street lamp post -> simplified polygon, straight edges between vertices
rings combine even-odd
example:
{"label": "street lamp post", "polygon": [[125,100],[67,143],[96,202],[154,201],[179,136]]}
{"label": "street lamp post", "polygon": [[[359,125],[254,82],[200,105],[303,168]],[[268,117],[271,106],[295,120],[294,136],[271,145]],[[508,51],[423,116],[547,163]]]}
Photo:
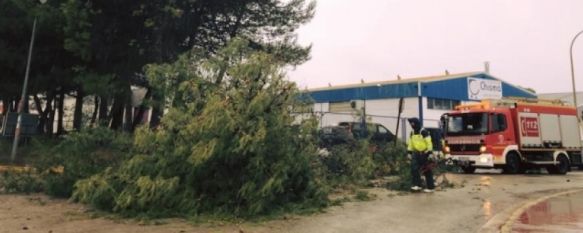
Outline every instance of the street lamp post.
{"label": "street lamp post", "polygon": [[[22,117],[24,106],[24,104],[28,104],[27,91],[27,86],[29,77],[32,52],[35,38],[37,21],[36,15],[33,22],[33,26],[31,38],[30,42],[29,47],[28,55],[26,68],[21,97],[19,102],[17,111],[18,113],[17,121],[15,129],[14,139],[11,154],[11,162],[14,163],[16,159],[18,145],[21,133],[22,121]],[[41,5],[42,4],[46,3],[47,0],[40,0]]]}
{"label": "street lamp post", "polygon": [[576,34],[574,38],[572,39],[570,47],[570,57],[571,71],[572,81],[573,101],[574,105],[577,110],[577,118],[578,122],[581,122],[581,116],[578,109],[576,92],[575,79],[574,69],[573,54],[573,48],[575,40],[582,34],[583,34],[583,31],[580,31],[580,32]]}

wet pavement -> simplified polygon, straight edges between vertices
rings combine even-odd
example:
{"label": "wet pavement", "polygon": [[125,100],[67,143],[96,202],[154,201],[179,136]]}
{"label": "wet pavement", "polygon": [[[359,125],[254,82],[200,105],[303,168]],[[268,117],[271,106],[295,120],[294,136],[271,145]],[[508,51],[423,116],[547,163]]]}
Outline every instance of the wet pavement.
{"label": "wet pavement", "polygon": [[560,196],[550,198],[531,206],[524,211],[514,223],[512,228],[512,232],[521,233],[544,233],[583,232],[583,192],[577,192]]}
{"label": "wet pavement", "polygon": [[[393,233],[466,233],[470,232],[489,233],[512,232],[513,228],[515,232],[583,232],[580,222],[583,208],[583,171],[570,172],[566,175],[549,175],[543,172],[517,175],[501,174],[501,170],[477,170],[475,174],[447,174],[447,179],[457,186],[432,193],[401,193],[381,188],[373,188],[365,190],[374,198],[368,202],[352,201],[325,209],[324,212],[311,215],[291,215],[265,222],[249,222],[238,224],[201,222],[202,225],[192,226],[183,220],[173,221],[165,225],[144,225],[132,222],[95,218],[81,205],[42,196],[10,195],[0,195],[0,233],[26,232],[35,233],[45,233],[49,232],[68,233],[88,232],[97,233],[156,233],[179,232],[204,233],[210,232],[295,233]],[[22,231],[24,225],[29,229]],[[571,196],[562,196],[570,192]]]}
{"label": "wet pavement", "polygon": [[[500,170],[477,170],[475,174],[448,174],[448,179],[460,186],[427,194],[422,193],[398,195],[387,194],[386,191],[370,192],[376,195],[376,199],[368,202],[351,202],[327,209],[325,213],[307,217],[300,217],[292,221],[283,222],[267,232],[306,233],[315,232],[319,233],[368,232],[375,233],[379,232],[420,233],[434,232],[439,233],[465,233],[469,232],[492,233],[499,233],[503,224],[513,225],[508,220],[517,210],[526,204],[557,193],[576,191],[581,190],[583,182],[583,172],[575,171],[565,175],[549,175],[544,172],[515,175],[501,174]],[[583,232],[578,229],[574,232]]]}

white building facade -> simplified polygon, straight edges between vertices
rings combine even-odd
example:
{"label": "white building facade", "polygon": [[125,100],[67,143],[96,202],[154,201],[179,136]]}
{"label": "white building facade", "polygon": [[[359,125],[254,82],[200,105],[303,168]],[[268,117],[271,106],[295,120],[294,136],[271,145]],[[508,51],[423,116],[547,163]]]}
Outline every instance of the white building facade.
{"label": "white building facade", "polygon": [[[370,83],[312,89],[307,92],[314,102],[312,111],[320,118],[320,126],[336,125],[340,122],[349,121],[360,121],[360,117],[364,111],[367,121],[381,124],[400,138],[406,138],[410,130],[406,119],[416,117],[420,119],[425,128],[438,128],[441,115],[450,111],[460,104],[488,99],[499,99],[504,97],[537,98],[535,94],[527,90],[510,84],[483,72],[469,73],[408,79],[393,81]],[[399,119],[399,103],[402,98],[403,103],[401,115]],[[399,132],[397,132],[397,122],[399,122]]]}

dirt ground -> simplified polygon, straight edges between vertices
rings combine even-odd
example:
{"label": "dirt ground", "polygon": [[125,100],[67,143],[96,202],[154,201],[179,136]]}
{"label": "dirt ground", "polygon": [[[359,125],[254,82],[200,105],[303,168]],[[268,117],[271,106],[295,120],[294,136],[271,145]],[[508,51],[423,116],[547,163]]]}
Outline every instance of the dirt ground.
{"label": "dirt ground", "polygon": [[377,197],[372,201],[360,202],[349,202],[339,206],[328,208],[324,213],[315,215],[286,217],[282,219],[259,223],[225,224],[216,223],[195,225],[180,219],[173,219],[144,223],[133,220],[119,220],[118,218],[98,217],[84,206],[63,200],[55,200],[42,195],[0,195],[0,233],[24,232],[61,233],[76,233],[80,232],[97,233],[151,233],[224,232],[255,232],[259,233],[270,232],[312,232],[316,233],[357,232],[498,232],[501,225],[505,223],[512,213],[526,203],[541,197],[562,191],[583,189],[583,172],[576,171],[564,176],[553,176],[545,174],[527,175],[503,175],[495,171],[479,171],[475,175],[448,174],[449,179],[463,185],[459,188],[428,194],[423,193],[401,194],[383,189],[374,189],[368,190]]}

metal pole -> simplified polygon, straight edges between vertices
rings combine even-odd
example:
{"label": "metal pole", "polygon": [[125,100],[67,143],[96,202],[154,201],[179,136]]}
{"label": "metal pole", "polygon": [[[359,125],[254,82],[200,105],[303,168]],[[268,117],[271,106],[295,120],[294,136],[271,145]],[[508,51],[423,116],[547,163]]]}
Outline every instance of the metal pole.
{"label": "metal pole", "polygon": [[17,122],[15,131],[13,144],[11,154],[11,162],[14,163],[16,159],[18,145],[21,132],[22,120],[22,116],[24,104],[28,104],[27,93],[27,86],[29,77],[30,69],[31,58],[35,37],[37,18],[35,17],[33,24],[31,39],[29,47],[26,70],[23,85],[21,97],[17,110],[18,114]]}
{"label": "metal pole", "polygon": [[578,122],[581,122],[581,114],[578,109],[577,98],[576,94],[575,77],[574,71],[573,52],[573,48],[575,40],[583,33],[583,31],[578,32],[576,35],[572,40],[570,47],[570,57],[571,71],[572,81],[573,101],[574,105],[577,111],[577,118]]}
{"label": "metal pole", "polygon": [[[394,145],[396,146],[397,144],[399,132],[399,127],[401,123],[401,114],[403,109],[404,99],[402,96],[400,99],[399,97],[398,108],[398,112],[396,128],[395,133],[395,138]],[[398,74],[397,79],[399,81],[401,81],[401,78]],[[403,138],[401,139],[404,141],[407,139]]]}

